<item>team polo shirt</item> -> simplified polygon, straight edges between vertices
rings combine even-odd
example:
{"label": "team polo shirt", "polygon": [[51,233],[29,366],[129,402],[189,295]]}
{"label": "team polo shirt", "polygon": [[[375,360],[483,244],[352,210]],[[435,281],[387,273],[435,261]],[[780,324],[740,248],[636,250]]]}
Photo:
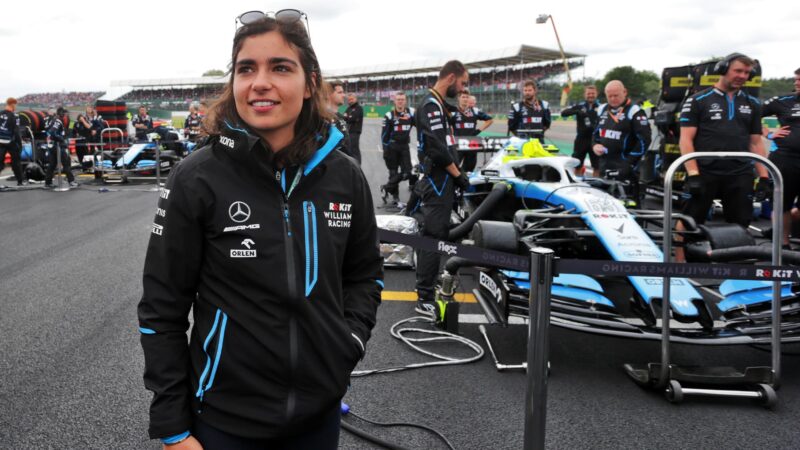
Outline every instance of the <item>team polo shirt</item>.
{"label": "team polo shirt", "polygon": [[[737,91],[732,98],[716,88],[709,88],[691,96],[684,102],[679,119],[681,127],[697,127],[697,132],[694,141],[695,152],[716,152],[729,151],[750,152],[750,135],[761,135],[761,106],[759,101],[742,90]],[[752,173],[752,161],[747,159],[704,159],[697,160],[701,174],[720,175],[739,175]]]}

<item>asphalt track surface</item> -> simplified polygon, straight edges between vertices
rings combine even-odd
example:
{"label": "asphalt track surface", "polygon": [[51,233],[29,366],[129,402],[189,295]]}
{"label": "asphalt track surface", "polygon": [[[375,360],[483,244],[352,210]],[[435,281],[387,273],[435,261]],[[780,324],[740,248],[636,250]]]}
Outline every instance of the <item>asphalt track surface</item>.
{"label": "asphalt track surface", "polygon": [[[0,402],[0,448],[5,449],[158,449],[160,445],[146,436],[149,393],[142,386],[143,361],[135,309],[141,293],[141,269],[158,194],[140,186],[100,193],[96,186],[86,186],[64,193],[36,189],[19,192],[0,192]],[[643,390],[627,379],[622,363],[656,361],[659,357],[658,343],[601,337],[553,328],[552,332],[546,443],[548,448],[670,449],[689,448],[796,448],[800,439],[800,357],[785,355],[778,407],[770,411],[744,400],[688,400],[680,405],[668,404],[660,393]],[[488,355],[471,365],[423,369],[354,379],[345,400],[354,412],[377,421],[422,423],[442,431],[458,449],[511,449],[523,447],[525,384],[524,373],[497,373]],[[388,330],[392,323],[412,315],[413,302],[398,300],[412,298],[413,271],[388,269],[385,278],[387,297],[378,312],[378,322],[359,370],[379,368],[429,360],[390,337]],[[769,365],[769,354],[749,347],[701,347],[674,345],[675,360],[682,364]],[[376,205],[380,205],[377,187],[385,181],[385,170],[378,147],[379,121],[367,120],[362,137],[363,166],[373,189]],[[526,326],[489,329],[501,361],[517,364],[525,359]],[[426,431],[406,428],[378,428],[350,418],[350,422],[411,449],[446,448]],[[340,449],[376,448],[343,431]],[[467,356],[469,352],[451,343],[431,347],[443,353]],[[461,323],[462,334],[484,345],[475,324]],[[476,303],[464,303],[462,313],[479,314]],[[565,125],[551,133],[568,135],[573,131]],[[796,346],[784,350],[799,353]]]}

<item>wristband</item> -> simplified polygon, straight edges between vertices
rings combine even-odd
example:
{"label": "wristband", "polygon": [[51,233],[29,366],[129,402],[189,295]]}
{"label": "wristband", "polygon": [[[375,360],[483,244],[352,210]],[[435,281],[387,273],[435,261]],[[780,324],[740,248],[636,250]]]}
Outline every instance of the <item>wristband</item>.
{"label": "wristband", "polygon": [[687,171],[687,175],[690,176],[695,176],[699,175],[699,171],[695,170],[693,171]]}
{"label": "wristband", "polygon": [[167,446],[170,446],[178,444],[186,440],[190,435],[191,432],[187,431],[178,435],[177,435],[162,439],[162,443]]}

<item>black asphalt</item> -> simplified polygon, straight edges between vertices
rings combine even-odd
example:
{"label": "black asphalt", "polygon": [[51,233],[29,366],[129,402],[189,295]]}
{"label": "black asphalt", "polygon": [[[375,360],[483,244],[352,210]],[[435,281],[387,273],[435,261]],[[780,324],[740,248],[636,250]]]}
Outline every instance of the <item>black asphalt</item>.
{"label": "black asphalt", "polygon": [[[146,438],[149,395],[141,384],[143,366],[135,308],[141,293],[141,267],[158,194],[141,187],[98,192],[97,186],[86,185],[69,192],[44,191],[0,192],[0,449],[63,449],[157,449],[161,445]],[[658,343],[600,337],[554,328],[552,333],[546,444],[550,448],[676,448],[797,448],[800,441],[800,357],[784,356],[783,378],[778,407],[770,411],[743,400],[689,400],[680,405],[667,404],[662,394],[641,389],[627,379],[621,364],[658,360]],[[526,381],[523,373],[497,373],[488,356],[472,365],[431,368],[354,379],[345,400],[355,412],[373,420],[422,423],[442,431],[458,449],[508,449],[522,448]],[[428,360],[389,336],[390,325],[412,314],[413,303],[387,300],[379,310],[379,321],[359,369],[381,368]],[[683,364],[769,365],[769,354],[749,347],[700,347],[675,345],[675,360]],[[377,187],[386,179],[378,145],[379,122],[367,119],[361,143],[365,170],[379,206]],[[512,326],[506,329],[489,328],[500,357],[506,363],[520,363],[525,357],[526,327]],[[413,449],[445,448],[435,437],[419,429],[381,429],[347,418],[373,433]],[[413,289],[413,271],[386,270],[386,291],[408,291]],[[341,449],[377,449],[343,431]],[[461,324],[462,334],[484,345],[475,324]],[[468,352],[450,343],[431,347],[441,352],[467,356]],[[479,314],[476,304],[466,304],[461,312]],[[800,352],[796,345],[786,351]]]}

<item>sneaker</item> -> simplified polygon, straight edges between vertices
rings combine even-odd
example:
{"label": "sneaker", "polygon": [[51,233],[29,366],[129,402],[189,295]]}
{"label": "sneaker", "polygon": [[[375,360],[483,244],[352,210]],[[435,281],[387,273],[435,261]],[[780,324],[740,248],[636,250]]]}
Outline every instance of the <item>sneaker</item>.
{"label": "sneaker", "polygon": [[418,313],[432,318],[435,317],[435,312],[436,310],[434,301],[430,300],[418,300],[414,310]]}
{"label": "sneaker", "polygon": [[382,185],[380,186],[381,198],[384,204],[387,204],[388,194],[387,190],[386,189],[386,185]]}
{"label": "sneaker", "polygon": [[80,185],[75,181],[73,181],[69,183],[69,186],[72,187],[77,187]]}

